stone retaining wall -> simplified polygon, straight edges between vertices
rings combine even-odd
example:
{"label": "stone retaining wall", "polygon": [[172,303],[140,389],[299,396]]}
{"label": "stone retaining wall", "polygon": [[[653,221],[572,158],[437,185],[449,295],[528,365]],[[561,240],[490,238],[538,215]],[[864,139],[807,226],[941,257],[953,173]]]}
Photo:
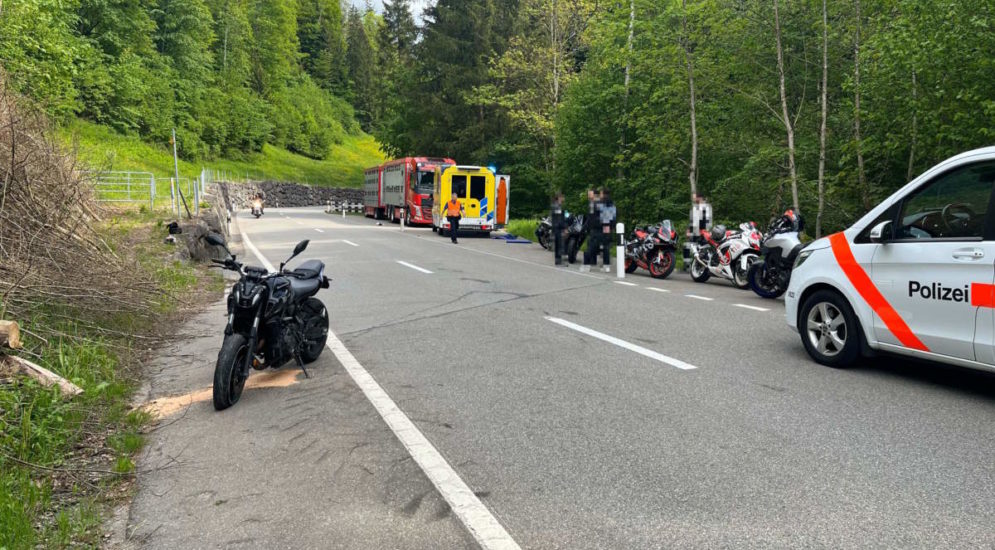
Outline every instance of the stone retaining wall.
{"label": "stone retaining wall", "polygon": [[266,205],[270,207],[290,207],[323,206],[329,201],[336,202],[363,202],[363,191],[359,188],[340,188],[309,186],[295,183],[267,181],[246,183],[216,182],[219,193],[224,199],[226,206],[235,210],[248,208],[250,198],[260,191],[264,193]]}

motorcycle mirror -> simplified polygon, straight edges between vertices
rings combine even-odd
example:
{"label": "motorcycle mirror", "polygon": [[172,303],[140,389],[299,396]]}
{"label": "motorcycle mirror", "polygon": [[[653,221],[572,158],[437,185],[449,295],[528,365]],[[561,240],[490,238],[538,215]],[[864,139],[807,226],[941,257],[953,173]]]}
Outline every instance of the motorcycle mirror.
{"label": "motorcycle mirror", "polygon": [[224,240],[221,236],[216,233],[209,233],[204,236],[205,241],[212,245],[217,246],[221,246],[223,247],[227,245]]}
{"label": "motorcycle mirror", "polygon": [[306,249],[309,243],[309,239],[305,239],[298,243],[295,248],[293,252],[293,256],[298,255]]}
{"label": "motorcycle mirror", "polygon": [[206,234],[203,238],[209,244],[215,246],[220,247],[230,256],[234,259],[234,255],[229,250],[223,237],[216,233],[211,232]]}

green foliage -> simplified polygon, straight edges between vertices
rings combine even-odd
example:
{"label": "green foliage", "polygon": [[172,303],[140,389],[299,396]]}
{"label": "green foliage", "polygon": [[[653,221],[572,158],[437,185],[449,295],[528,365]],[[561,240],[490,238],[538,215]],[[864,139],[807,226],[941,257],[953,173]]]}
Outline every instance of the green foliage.
{"label": "green foliage", "polygon": [[530,218],[526,219],[511,219],[504,229],[509,233],[519,237],[532,241],[536,240],[535,232],[540,222],[539,218]]}
{"label": "green foliage", "polygon": [[347,43],[346,60],[347,70],[352,90],[352,104],[356,110],[357,115],[364,130],[369,129],[372,119],[374,90],[373,81],[374,52],[367,34],[362,15],[357,8],[353,7],[349,11],[346,28],[346,39]]}

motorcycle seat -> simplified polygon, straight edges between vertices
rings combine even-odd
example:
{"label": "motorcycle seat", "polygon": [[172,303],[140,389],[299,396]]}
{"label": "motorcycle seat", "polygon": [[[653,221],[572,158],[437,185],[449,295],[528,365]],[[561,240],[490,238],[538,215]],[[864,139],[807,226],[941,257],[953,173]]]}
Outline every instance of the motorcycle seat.
{"label": "motorcycle seat", "polygon": [[294,279],[316,279],[324,268],[324,263],[319,260],[313,259],[303,261],[300,265],[290,272]]}
{"label": "motorcycle seat", "polygon": [[317,277],[307,278],[302,278],[290,277],[289,279],[292,294],[296,297],[306,296],[310,296],[314,294],[318,291],[320,285],[320,281]]}

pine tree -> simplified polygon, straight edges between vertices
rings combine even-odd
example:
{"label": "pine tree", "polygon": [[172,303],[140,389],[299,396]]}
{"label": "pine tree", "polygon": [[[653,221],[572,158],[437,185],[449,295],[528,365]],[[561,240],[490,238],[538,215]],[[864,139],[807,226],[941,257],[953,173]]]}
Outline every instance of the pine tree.
{"label": "pine tree", "polygon": [[357,118],[364,129],[369,129],[373,110],[373,86],[372,73],[374,69],[374,54],[367,36],[361,12],[353,6],[349,11],[346,27],[346,39],[347,43],[346,62],[351,89],[351,97]]}
{"label": "pine tree", "polygon": [[336,93],[343,94],[347,88],[347,70],[345,62],[346,47],[343,29],[343,15],[338,0],[301,0],[297,18],[300,47],[303,57],[302,64],[305,70],[319,85]]}

